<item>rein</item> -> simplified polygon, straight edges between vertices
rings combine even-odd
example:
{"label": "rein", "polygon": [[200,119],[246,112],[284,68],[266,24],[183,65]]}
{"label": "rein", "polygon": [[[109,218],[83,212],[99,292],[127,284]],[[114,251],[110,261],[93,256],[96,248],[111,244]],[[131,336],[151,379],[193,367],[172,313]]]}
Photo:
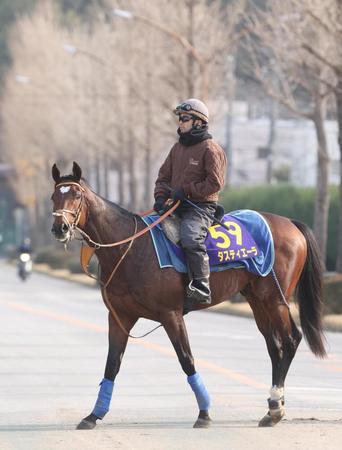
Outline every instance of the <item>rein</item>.
{"label": "rein", "polygon": [[[108,298],[107,293],[107,288],[120,265],[131,248],[135,239],[141,236],[151,229],[171,214],[178,205],[179,200],[175,205],[152,224],[148,226],[138,233],[136,233],[137,227],[137,221],[134,215],[135,227],[134,235],[129,238],[123,240],[116,243],[108,244],[99,244],[91,240],[87,234],[83,232],[81,233],[87,236],[88,240],[96,246],[92,247],[82,245],[81,250],[81,264],[84,271],[88,276],[98,281],[101,285],[104,302],[107,307],[120,328],[128,337],[135,339],[143,338],[162,326],[161,324],[141,336],[135,336],[130,334],[125,328]],[[112,247],[129,242],[129,245],[117,263],[108,279],[105,283],[93,276],[89,271],[89,264],[92,257],[96,250],[97,249],[103,247]]]}
{"label": "rein", "polygon": [[118,246],[131,241],[141,236],[153,228],[161,222],[173,212],[179,205],[180,201],[177,201],[173,206],[155,221],[142,230],[127,238],[120,241],[114,243],[104,244],[99,243],[92,240],[87,233],[86,233],[76,225],[75,227],[80,233],[86,239],[88,243],[93,244],[96,249],[103,248],[108,248]]}
{"label": "rein", "polygon": [[[128,337],[136,339],[145,337],[163,325],[161,324],[141,336],[132,336],[125,328],[108,298],[106,289],[112,280],[120,265],[132,247],[134,240],[149,231],[161,222],[173,212],[179,205],[181,201],[178,201],[168,210],[153,223],[137,233],[137,221],[134,215],[134,221],[135,227],[133,235],[116,243],[103,244],[93,241],[88,234],[83,231],[78,225],[80,219],[84,198],[83,194],[85,190],[78,182],[61,182],[54,187],[56,188],[63,185],[75,185],[81,189],[81,199],[76,211],[61,209],[52,212],[53,215],[64,219],[66,224],[72,233],[75,229],[81,234],[84,241],[93,245],[93,247],[85,246],[82,243],[80,258],[82,267],[86,275],[94,279],[100,283],[105,305],[110,312],[120,328]],[[89,264],[92,257],[96,250],[102,248],[110,248],[124,244],[125,243],[130,243],[115,266],[106,282],[98,279],[89,272]],[[67,212],[75,217],[75,221],[71,224],[66,215],[66,214]],[[153,211],[153,210],[145,212],[142,214],[144,215]]]}

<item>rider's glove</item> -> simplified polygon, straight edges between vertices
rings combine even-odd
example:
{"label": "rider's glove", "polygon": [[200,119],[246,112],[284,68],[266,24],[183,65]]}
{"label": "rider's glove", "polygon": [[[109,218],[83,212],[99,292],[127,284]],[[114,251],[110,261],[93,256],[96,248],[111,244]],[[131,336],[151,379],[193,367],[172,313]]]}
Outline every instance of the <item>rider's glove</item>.
{"label": "rider's glove", "polygon": [[183,201],[186,197],[184,190],[181,188],[177,188],[173,190],[172,195],[172,199],[176,201],[181,200],[179,201]]}
{"label": "rider's glove", "polygon": [[165,206],[166,199],[163,197],[159,197],[157,198],[156,199],[153,208],[159,215],[162,215],[165,211],[166,204]]}

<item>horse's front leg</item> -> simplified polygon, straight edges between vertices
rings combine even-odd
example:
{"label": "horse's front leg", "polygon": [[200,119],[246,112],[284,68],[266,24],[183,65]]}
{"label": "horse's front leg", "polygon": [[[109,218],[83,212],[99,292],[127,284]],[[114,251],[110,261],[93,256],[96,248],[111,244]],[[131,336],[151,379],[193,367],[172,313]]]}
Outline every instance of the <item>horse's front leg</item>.
{"label": "horse's front leg", "polygon": [[[122,331],[109,312],[109,346],[104,377],[100,383],[100,388],[97,400],[91,414],[86,417],[78,424],[77,429],[92,429],[96,426],[96,422],[98,419],[102,419],[109,410],[114,384],[115,378],[119,371],[122,359],[126,346],[128,338],[128,335]],[[124,317],[120,317],[121,322],[127,331],[128,333],[134,325],[136,321],[131,318]]]}
{"label": "horse's front leg", "polygon": [[210,426],[211,420],[209,416],[210,398],[207,390],[200,376],[195,370],[194,361],[189,344],[187,332],[183,317],[181,312],[168,312],[162,319],[161,321],[173,345],[183,370],[187,376],[187,380],[196,397],[199,409],[199,415],[193,427],[196,428],[206,428]]}

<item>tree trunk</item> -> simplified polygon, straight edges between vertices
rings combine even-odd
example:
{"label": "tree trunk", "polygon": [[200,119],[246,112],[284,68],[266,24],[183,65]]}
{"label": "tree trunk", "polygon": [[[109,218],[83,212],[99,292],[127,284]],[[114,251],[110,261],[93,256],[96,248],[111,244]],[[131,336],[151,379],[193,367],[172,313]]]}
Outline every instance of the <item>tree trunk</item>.
{"label": "tree trunk", "polygon": [[136,212],[138,207],[137,203],[138,191],[137,193],[138,185],[136,175],[136,138],[133,131],[130,126],[131,122],[131,118],[135,111],[136,100],[134,96],[133,81],[131,77],[129,77],[129,96],[128,101],[129,107],[127,113],[128,114],[127,121],[128,144],[127,153],[127,164],[129,176],[129,195],[130,201],[129,206],[132,212]]}
{"label": "tree trunk", "polygon": [[234,74],[235,64],[235,60],[233,56],[229,55],[227,59],[227,97],[228,107],[226,123],[225,144],[225,151],[227,159],[226,185],[230,186],[233,170],[233,138],[232,134],[233,128],[233,117],[234,111],[233,111],[235,92],[235,79]]}
{"label": "tree trunk", "polygon": [[100,195],[102,194],[101,189],[101,179],[100,181],[101,176],[100,163],[100,159],[99,152],[95,150],[95,180],[96,192]]}
{"label": "tree trunk", "polygon": [[[195,75],[194,58],[192,54],[188,52],[188,59],[187,64],[188,68],[187,79],[187,94],[189,98],[193,98],[195,95],[195,81],[196,77]],[[192,46],[194,43],[194,0],[188,0],[187,4],[189,24],[187,32],[187,40]]]}
{"label": "tree trunk", "polygon": [[329,168],[330,160],[327,146],[326,135],[324,127],[325,109],[325,101],[318,95],[317,97],[313,121],[315,126],[318,147],[317,152],[317,173],[316,190],[314,216],[314,233],[318,243],[322,258],[322,260],[325,264],[326,254],[327,237],[328,227],[328,220],[329,204],[330,200],[328,187],[329,175]]}
{"label": "tree trunk", "polygon": [[124,164],[123,160],[119,157],[117,160],[116,165],[118,176],[118,201],[119,205],[125,205],[124,188]]}
{"label": "tree trunk", "polygon": [[[144,188],[144,206],[147,210],[151,207],[152,193],[152,179],[151,181],[152,173],[152,160],[151,156],[152,150],[152,106],[152,95],[151,90],[152,76],[150,68],[152,64],[147,64],[146,69],[146,97],[145,108],[146,130],[145,155],[145,165]],[[151,62],[150,47],[150,41],[148,37],[146,42],[147,46],[146,50],[147,54],[147,58],[148,62]]]}
{"label": "tree trunk", "polygon": [[276,137],[276,132],[277,110],[277,105],[275,101],[270,97],[269,112],[269,133],[267,145],[268,150],[267,163],[266,178],[266,182],[270,184],[272,182],[273,172],[273,165],[274,145]]}
{"label": "tree trunk", "polygon": [[151,118],[151,101],[148,99],[146,103],[146,127],[145,160],[145,180],[144,178],[145,185],[144,200],[145,208],[147,209],[150,207],[152,190],[151,185],[152,170],[151,166],[152,138],[151,133],[152,135]]}
{"label": "tree trunk", "polygon": [[[118,177],[118,204],[124,206],[125,204],[125,183],[124,174],[125,170],[126,156],[120,155],[120,151],[117,151],[118,155],[115,161],[115,166],[117,171]],[[125,149],[124,133],[121,127],[119,127],[117,135],[118,143],[118,149]],[[125,152],[122,153],[125,154]]]}
{"label": "tree trunk", "polygon": [[110,184],[109,177],[111,163],[110,165],[110,159],[109,155],[107,151],[106,152],[105,150],[103,159],[104,175],[104,197],[108,199],[110,194]]}
{"label": "tree trunk", "polygon": [[339,212],[338,245],[338,249],[336,265],[336,270],[338,273],[342,273],[342,73],[339,78],[335,94],[336,98],[337,108],[337,118],[339,135],[338,136],[338,141],[340,152],[340,175],[339,198]]}
{"label": "tree trunk", "polygon": [[130,140],[129,138],[128,159],[129,182],[130,202],[130,207],[131,211],[136,212],[138,207],[137,204],[137,185],[135,165],[135,142],[131,135]]}

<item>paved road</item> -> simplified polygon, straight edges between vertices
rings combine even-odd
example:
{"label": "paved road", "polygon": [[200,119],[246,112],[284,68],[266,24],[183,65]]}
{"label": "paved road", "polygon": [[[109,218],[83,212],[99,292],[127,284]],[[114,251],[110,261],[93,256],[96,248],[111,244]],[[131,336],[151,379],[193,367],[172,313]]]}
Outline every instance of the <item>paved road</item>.
{"label": "paved road", "polygon": [[[187,325],[198,370],[202,375],[211,394],[213,426],[207,430],[191,429],[197,414],[196,403],[162,328],[143,340],[130,341],[116,384],[111,410],[94,431],[75,431],[74,426],[92,409],[98,390],[98,383],[102,377],[107,349],[107,315],[98,291],[92,288],[35,274],[24,284],[17,280],[14,268],[0,262],[0,350],[1,354],[0,375],[0,449],[41,450],[64,449],[178,449],[182,447],[189,449],[291,449],[341,449],[342,430],[342,334],[328,334],[329,346],[329,358],[323,362],[314,358],[305,344],[301,345],[289,374],[286,393],[287,409],[286,420],[273,429],[257,429],[257,422],[265,412],[270,379],[270,365],[263,340],[252,320],[207,312],[195,313],[186,318]],[[155,323],[141,320],[133,331],[138,334],[151,328]]]}

